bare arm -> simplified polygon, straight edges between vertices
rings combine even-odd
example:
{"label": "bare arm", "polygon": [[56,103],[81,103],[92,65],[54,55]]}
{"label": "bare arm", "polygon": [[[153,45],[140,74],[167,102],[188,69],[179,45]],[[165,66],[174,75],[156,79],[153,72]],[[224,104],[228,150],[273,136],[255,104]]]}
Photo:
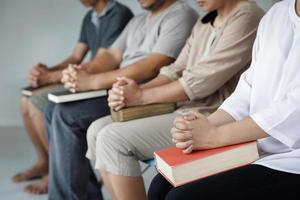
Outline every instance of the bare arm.
{"label": "bare arm", "polygon": [[208,149],[231,145],[236,144],[253,141],[270,136],[258,126],[252,118],[248,117],[241,121],[233,122],[228,122],[232,120],[229,114],[223,111],[216,113],[218,117],[224,117],[223,121],[221,118],[213,122],[227,123],[223,125],[216,126],[209,121],[205,116],[199,113],[192,113],[195,117],[195,119],[188,119],[185,117],[179,117],[175,120],[174,125],[171,132],[172,132],[173,141],[177,147],[183,149],[183,152],[188,153],[192,150]]}
{"label": "bare arm", "polygon": [[94,74],[90,76],[90,85],[86,89],[106,89],[111,87],[113,83],[115,83],[117,79],[117,77],[128,77],[138,82],[141,82],[154,77],[155,76],[156,76],[159,70],[162,66],[168,65],[174,61],[174,59],[161,54],[153,53],[152,54],[148,56],[148,57],[137,62],[129,66],[124,68],[97,74]]}
{"label": "bare arm", "polygon": [[140,87],[142,89],[151,88],[166,84],[172,82],[170,79],[163,75],[158,75],[157,77],[148,82],[144,84],[141,84]]}
{"label": "bare arm", "polygon": [[89,50],[87,45],[83,43],[77,43],[73,50],[72,54],[66,59],[61,63],[49,68],[45,65],[40,63],[34,66],[33,67],[30,72],[28,76],[29,82],[30,82],[32,86],[40,86],[48,84],[60,82],[62,75],[61,73],[63,69],[64,69],[70,64],[77,64],[81,63],[84,57],[88,51]]}
{"label": "bare arm", "polygon": [[235,122],[235,119],[229,114],[225,111],[221,109],[219,109],[207,117],[209,122],[214,125],[217,126],[219,126],[230,123]]}
{"label": "bare arm", "polygon": [[179,82],[180,81],[171,81],[173,82],[169,83],[159,86],[151,88],[147,88],[142,90],[142,101],[141,101],[143,105],[157,103],[177,102],[185,100],[189,99],[188,98],[184,90]]}
{"label": "bare arm", "polygon": [[219,147],[224,146],[241,143],[252,141],[267,137],[270,136],[258,126],[252,118],[248,117],[247,118],[241,121],[231,123],[227,124],[217,127],[215,134],[217,142],[215,147]]}
{"label": "bare arm", "polygon": [[122,56],[123,52],[119,49],[113,48],[115,49],[112,48],[108,49],[99,49],[95,57],[87,66],[87,72],[89,72],[91,74],[103,73],[104,72],[110,71],[117,68],[120,64],[122,60]]}

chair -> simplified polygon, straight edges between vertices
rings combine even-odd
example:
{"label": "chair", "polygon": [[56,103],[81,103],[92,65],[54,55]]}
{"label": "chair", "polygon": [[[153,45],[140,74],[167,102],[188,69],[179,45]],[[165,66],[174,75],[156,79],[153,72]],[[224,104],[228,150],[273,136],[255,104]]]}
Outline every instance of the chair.
{"label": "chair", "polygon": [[143,174],[151,167],[156,165],[155,159],[148,159],[150,160],[141,161],[147,165],[142,171],[142,175]]}

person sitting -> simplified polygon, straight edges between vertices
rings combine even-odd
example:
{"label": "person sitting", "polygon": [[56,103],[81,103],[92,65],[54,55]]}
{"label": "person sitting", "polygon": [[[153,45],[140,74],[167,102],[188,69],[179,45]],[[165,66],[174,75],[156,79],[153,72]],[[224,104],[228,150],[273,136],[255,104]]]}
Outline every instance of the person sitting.
{"label": "person sitting", "polygon": [[[299,122],[300,114],[300,59],[299,55],[300,47],[300,0],[284,0],[274,5],[263,18],[259,26],[257,35],[253,50],[252,64],[248,70],[242,74],[237,87],[233,94],[223,103],[217,111],[207,117],[197,113],[192,113],[185,119],[181,117],[176,119],[172,131],[172,137],[175,142],[176,146],[184,150],[188,149],[195,150],[208,149],[257,140],[259,151],[259,159],[252,164],[234,169],[186,184],[180,187],[174,188],[161,175],[157,175],[152,182],[149,191],[149,200],[171,200],[188,199],[192,200],[201,199],[205,200],[212,199],[237,200],[270,199],[293,199],[300,195],[299,187],[300,181],[300,126]],[[193,117],[196,119],[191,121],[189,117]]]}
{"label": "person sitting", "polygon": [[[127,76],[132,78],[139,82],[145,81],[155,77],[161,67],[174,62],[188,37],[198,17],[197,13],[192,10],[184,1],[168,0],[143,0],[138,3],[147,11],[138,15],[131,20],[117,40],[113,44],[110,48],[100,50],[93,61],[87,66],[71,66],[63,72],[62,80],[67,88],[74,92],[88,90],[105,89],[109,89],[116,80],[117,76]],[[109,108],[107,102],[107,97],[101,97],[86,100],[61,104],[51,104],[46,108],[45,113],[46,124],[49,137],[50,151],[50,166],[49,199],[59,200],[68,199],[99,199],[95,193],[99,192],[100,188],[94,179],[89,179],[89,174],[93,174],[89,161],[85,156],[87,148],[86,135],[87,129],[92,121],[109,114]],[[92,185],[93,190],[87,190],[87,187]]]}
{"label": "person sitting", "polygon": [[[80,64],[90,50],[92,59],[96,54],[99,48],[105,48],[109,47],[122,31],[128,22],[133,16],[132,12],[125,6],[113,0],[81,0],[82,5],[93,8],[85,14],[82,24],[80,37],[71,55],[61,63],[51,67],[41,63],[34,65],[31,70],[28,77],[30,85],[34,87],[42,87],[48,85],[53,85],[60,82],[62,75],[62,71],[67,68],[68,64]],[[35,184],[31,184],[25,187],[24,191],[33,194],[40,194],[47,193],[48,187],[48,154],[49,154],[47,137],[44,123],[43,110],[48,104],[47,94],[51,92],[64,90],[63,86],[59,85],[57,86],[52,86],[42,92],[34,93],[31,97],[21,96],[21,108],[24,124],[29,137],[36,151],[38,160],[32,167],[22,172],[18,173],[12,177],[13,182],[21,182],[30,180],[38,177],[42,177],[41,181]],[[115,26],[109,26],[112,22]]]}
{"label": "person sitting", "polygon": [[156,103],[177,102],[186,102],[180,104],[178,110],[173,113],[161,115],[124,122],[112,122],[110,115],[96,121],[89,127],[87,136],[88,144],[88,150],[86,156],[90,159],[96,161],[95,166],[100,172],[105,185],[115,199],[136,200],[146,199],[146,193],[144,187],[139,161],[147,160],[153,158],[153,152],[161,148],[173,145],[169,134],[174,118],[195,107],[202,113],[210,113],[216,110],[223,101],[227,97],[233,92],[241,72],[245,71],[249,66],[251,58],[251,51],[259,21],[263,15],[263,11],[254,2],[243,0],[228,0],[224,1],[214,0],[200,1],[199,5],[204,11],[209,12],[206,16],[197,22],[190,37],[175,63],[161,69],[159,75],[151,81],[139,86],[132,78],[120,77],[109,93],[109,103],[110,107],[117,110],[126,107]]}

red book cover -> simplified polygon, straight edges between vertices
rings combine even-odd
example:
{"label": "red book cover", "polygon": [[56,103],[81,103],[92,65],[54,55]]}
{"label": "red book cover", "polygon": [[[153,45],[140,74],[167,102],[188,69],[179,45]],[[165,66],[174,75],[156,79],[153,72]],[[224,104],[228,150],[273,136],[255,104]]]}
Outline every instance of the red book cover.
{"label": "red book cover", "polygon": [[[241,144],[233,145],[229,146],[212,149],[206,150],[195,151],[189,154],[186,154],[182,153],[182,150],[175,147],[171,147],[160,150],[155,152],[155,154],[162,158],[168,165],[173,166],[174,166],[186,163],[197,159],[201,159],[220,153],[237,148],[250,143],[243,143]],[[256,143],[254,142],[249,142],[252,143]]]}
{"label": "red book cover", "polygon": [[249,164],[253,162],[259,158],[256,141],[212,149],[206,150],[195,151],[189,154],[182,153],[182,150],[175,147],[171,147],[157,151],[155,152],[156,164],[157,170],[175,187],[203,178],[219,173],[239,167]]}

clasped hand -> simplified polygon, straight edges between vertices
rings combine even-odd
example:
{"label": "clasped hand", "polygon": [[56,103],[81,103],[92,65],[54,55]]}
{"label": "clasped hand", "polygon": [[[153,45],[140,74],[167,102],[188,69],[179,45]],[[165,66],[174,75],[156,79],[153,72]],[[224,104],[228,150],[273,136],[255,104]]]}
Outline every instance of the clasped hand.
{"label": "clasped hand", "polygon": [[217,127],[212,125],[205,116],[199,113],[194,111],[190,111],[187,115],[179,117],[175,119],[173,127],[171,130],[172,140],[176,147],[182,149],[183,153],[187,154],[192,152],[193,150],[208,149],[217,147],[218,136],[217,131]]}
{"label": "clasped hand", "polygon": [[30,84],[32,87],[36,87],[40,86],[45,85],[51,82],[50,77],[50,71],[48,67],[45,64],[39,63],[35,65],[31,68],[31,69],[28,76],[28,80]]}
{"label": "clasped hand", "polygon": [[117,111],[125,107],[128,107],[142,104],[142,90],[138,84],[133,80],[125,77],[118,77],[116,83],[114,83],[111,90],[109,90],[108,104],[113,110]]}
{"label": "clasped hand", "polygon": [[90,75],[84,70],[83,65],[76,65],[70,64],[62,73],[62,77],[61,81],[64,85],[65,88],[74,93],[78,91],[80,91],[89,90],[90,80]]}

